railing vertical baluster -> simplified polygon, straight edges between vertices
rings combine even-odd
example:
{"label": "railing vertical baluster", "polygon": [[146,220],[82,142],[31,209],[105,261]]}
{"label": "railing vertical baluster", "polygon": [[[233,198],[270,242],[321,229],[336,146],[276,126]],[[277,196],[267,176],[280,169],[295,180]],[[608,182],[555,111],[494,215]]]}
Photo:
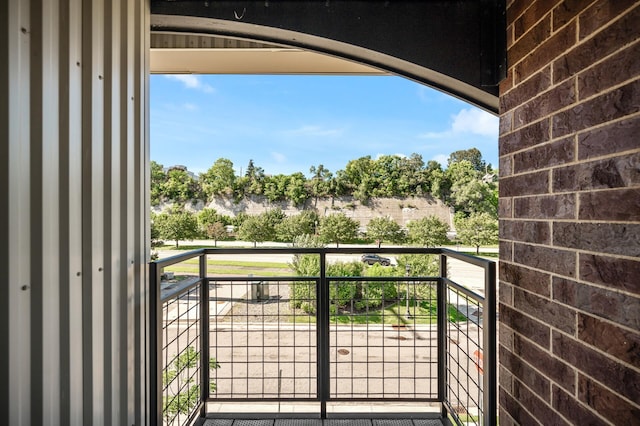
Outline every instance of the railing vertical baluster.
{"label": "railing vertical baluster", "polygon": [[441,403],[442,416],[446,418],[447,414],[445,403],[446,399],[447,379],[447,370],[446,359],[447,353],[446,348],[447,340],[447,284],[445,278],[447,278],[447,257],[445,253],[440,253],[440,277],[437,283],[437,313],[438,335],[438,399]]}
{"label": "railing vertical baluster", "polygon": [[320,399],[321,409],[321,418],[326,418],[326,404],[330,394],[330,361],[329,336],[330,332],[329,325],[329,288],[326,276],[326,252],[320,251],[320,279],[316,281],[317,319],[317,335],[318,347],[317,351],[318,373],[318,395]]}
{"label": "railing vertical baluster", "polygon": [[209,324],[210,320],[209,301],[209,282],[207,276],[207,254],[202,254],[199,258],[199,277],[201,282],[200,295],[200,336],[201,384],[201,417],[206,417],[206,403],[209,397],[210,384],[209,353]]}
{"label": "railing vertical baluster", "polygon": [[484,393],[483,404],[483,408],[485,419],[483,424],[491,426],[496,425],[497,421],[497,390],[496,335],[497,331],[496,322],[496,264],[492,262],[485,266],[485,293],[484,304],[482,312],[483,328],[483,344],[484,348],[483,367],[484,371],[483,382]]}
{"label": "railing vertical baluster", "polygon": [[162,402],[163,393],[162,386],[162,376],[163,372],[162,361],[162,310],[160,284],[160,271],[157,263],[149,263],[150,295],[150,325],[149,346],[151,353],[149,357],[150,365],[150,375],[149,382],[150,396],[149,400],[150,406],[149,410],[150,424],[161,424],[163,411]]}

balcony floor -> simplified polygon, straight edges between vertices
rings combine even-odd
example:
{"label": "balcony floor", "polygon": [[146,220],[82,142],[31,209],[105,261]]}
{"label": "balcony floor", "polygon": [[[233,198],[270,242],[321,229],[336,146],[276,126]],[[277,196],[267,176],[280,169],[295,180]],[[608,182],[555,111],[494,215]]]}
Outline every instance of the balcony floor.
{"label": "balcony floor", "polygon": [[442,426],[446,423],[439,419],[258,419],[208,419],[204,422],[204,426]]}

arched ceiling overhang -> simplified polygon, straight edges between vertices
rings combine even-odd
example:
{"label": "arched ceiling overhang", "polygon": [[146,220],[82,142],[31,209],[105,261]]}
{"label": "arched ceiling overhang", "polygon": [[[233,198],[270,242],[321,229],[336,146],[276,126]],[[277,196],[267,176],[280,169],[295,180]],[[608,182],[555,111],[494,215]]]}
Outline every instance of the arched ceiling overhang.
{"label": "arched ceiling overhang", "polygon": [[[498,112],[498,83],[504,78],[506,70],[505,0],[342,1],[271,0],[255,1],[151,0],[151,29],[153,34],[213,37],[217,39],[244,40],[249,43],[241,53],[258,54],[297,52],[301,55],[289,60],[301,66],[311,63],[309,73],[330,73],[331,60],[341,60],[346,71],[348,62],[352,68],[344,73],[364,74],[393,73],[423,83],[469,102],[493,113]],[[221,55],[217,57],[219,62],[225,62],[224,54],[226,46],[203,49]],[[310,51],[324,54],[325,59],[314,64]],[[173,72],[203,72],[203,70],[184,69]],[[277,61],[285,61],[286,56],[279,55]],[[171,59],[175,63],[180,61],[180,55]]]}

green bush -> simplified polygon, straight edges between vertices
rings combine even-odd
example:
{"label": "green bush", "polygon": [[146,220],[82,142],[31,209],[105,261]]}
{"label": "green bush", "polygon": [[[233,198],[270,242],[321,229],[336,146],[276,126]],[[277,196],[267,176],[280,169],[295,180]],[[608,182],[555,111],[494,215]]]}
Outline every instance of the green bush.
{"label": "green bush", "polygon": [[[397,287],[399,283],[391,281],[371,281],[367,282],[362,282],[360,291],[362,298],[356,305],[356,309],[363,309],[367,307],[372,308],[378,307],[382,305],[384,301],[391,301],[396,299],[398,294]],[[374,264],[366,270],[365,275],[369,277],[383,277],[397,275],[395,268],[383,266],[379,264]]]}

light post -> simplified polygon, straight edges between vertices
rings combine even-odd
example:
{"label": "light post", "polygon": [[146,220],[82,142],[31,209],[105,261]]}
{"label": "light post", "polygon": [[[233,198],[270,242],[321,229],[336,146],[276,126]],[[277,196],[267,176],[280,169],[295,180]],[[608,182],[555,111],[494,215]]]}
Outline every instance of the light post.
{"label": "light post", "polygon": [[410,271],[411,269],[410,264],[406,264],[406,275],[407,279],[406,284],[406,293],[405,297],[406,301],[406,318],[410,319],[411,317],[410,311],[409,308],[409,281],[408,279],[410,275]]}

